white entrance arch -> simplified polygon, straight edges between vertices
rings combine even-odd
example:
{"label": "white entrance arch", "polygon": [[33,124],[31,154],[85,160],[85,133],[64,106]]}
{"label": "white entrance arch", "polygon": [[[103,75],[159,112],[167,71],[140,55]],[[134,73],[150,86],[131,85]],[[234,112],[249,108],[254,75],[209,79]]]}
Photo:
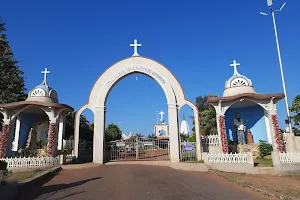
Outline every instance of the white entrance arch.
{"label": "white entrance arch", "polygon": [[96,81],[90,93],[88,103],[81,107],[77,113],[75,118],[74,139],[74,152],[77,157],[78,155],[79,131],[79,122],[81,113],[87,108],[93,111],[94,115],[94,134],[93,157],[93,162],[102,164],[104,161],[104,149],[105,113],[105,106],[107,97],[110,91],[116,83],[125,77],[133,73],[142,73],[154,79],[162,88],[166,96],[168,107],[169,136],[170,146],[170,158],[171,162],[179,162],[180,147],[179,142],[179,126],[178,111],[183,105],[188,104],[194,110],[197,141],[197,152],[198,160],[201,160],[201,146],[199,130],[198,112],[195,105],[185,99],[185,95],[180,84],[175,77],[166,67],[154,60],[145,57],[137,56],[133,56],[122,60],[114,64],[105,71]]}

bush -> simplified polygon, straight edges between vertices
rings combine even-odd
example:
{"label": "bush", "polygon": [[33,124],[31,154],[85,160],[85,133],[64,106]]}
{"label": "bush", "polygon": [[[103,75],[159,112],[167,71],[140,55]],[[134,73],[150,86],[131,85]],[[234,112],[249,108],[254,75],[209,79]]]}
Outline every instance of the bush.
{"label": "bush", "polygon": [[7,168],[7,163],[4,161],[0,160],[0,170],[6,170]]}
{"label": "bush", "polygon": [[260,158],[263,158],[264,156],[271,155],[271,153],[273,150],[273,148],[271,144],[266,143],[266,141],[260,140],[259,143],[258,150],[259,150],[258,154]]}
{"label": "bush", "polygon": [[0,160],[0,185],[5,185],[6,183],[6,177],[8,173],[7,167],[7,163],[4,161]]}

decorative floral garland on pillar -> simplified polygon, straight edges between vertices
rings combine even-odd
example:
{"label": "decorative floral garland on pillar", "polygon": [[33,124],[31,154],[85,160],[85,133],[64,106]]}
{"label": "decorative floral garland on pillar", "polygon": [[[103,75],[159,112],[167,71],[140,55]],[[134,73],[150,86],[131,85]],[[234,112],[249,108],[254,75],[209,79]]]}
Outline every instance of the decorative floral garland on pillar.
{"label": "decorative floral garland on pillar", "polygon": [[55,150],[55,141],[56,127],[56,123],[50,123],[49,127],[48,138],[47,153],[48,156],[50,157],[54,156]]}
{"label": "decorative floral garland on pillar", "polygon": [[282,134],[279,127],[278,123],[277,116],[275,113],[273,116],[272,114],[272,120],[275,134],[277,146],[278,151],[281,153],[283,152],[283,143]]}
{"label": "decorative floral garland on pillar", "polygon": [[224,115],[220,115],[218,121],[219,119],[219,129],[220,129],[219,131],[221,135],[221,142],[222,148],[222,152],[226,154],[227,152],[228,154],[228,147],[226,135],[225,122]]}
{"label": "decorative floral garland on pillar", "polygon": [[9,124],[3,124],[2,129],[2,133],[0,137],[0,158],[2,158],[7,156],[7,148],[8,140],[9,136],[10,126]]}

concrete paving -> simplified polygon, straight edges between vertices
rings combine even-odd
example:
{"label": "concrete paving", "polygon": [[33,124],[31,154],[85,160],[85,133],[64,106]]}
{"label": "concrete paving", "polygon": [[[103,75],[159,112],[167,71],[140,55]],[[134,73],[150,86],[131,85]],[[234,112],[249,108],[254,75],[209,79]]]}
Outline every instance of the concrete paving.
{"label": "concrete paving", "polygon": [[249,190],[238,187],[236,184],[228,182],[224,179],[206,172],[190,172],[178,170],[163,166],[131,165],[96,165],[81,169],[74,169],[64,170],[46,184],[37,186],[29,190],[23,192],[15,199],[26,200],[32,199],[41,200],[99,200],[103,199],[112,200],[184,200],[189,199],[224,200],[240,199],[247,200],[266,200],[270,198]]}

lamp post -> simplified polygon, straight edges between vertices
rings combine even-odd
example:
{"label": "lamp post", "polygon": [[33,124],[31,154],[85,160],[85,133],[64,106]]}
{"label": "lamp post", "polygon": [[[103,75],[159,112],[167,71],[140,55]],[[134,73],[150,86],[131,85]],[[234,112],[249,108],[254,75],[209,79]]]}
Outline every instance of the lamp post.
{"label": "lamp post", "polygon": [[158,124],[158,111],[156,111],[156,124]]}
{"label": "lamp post", "polygon": [[282,5],[280,9],[278,10],[273,9],[272,4],[273,6],[273,1],[271,0],[267,0],[267,3],[270,9],[270,13],[267,14],[267,13],[260,12],[260,14],[267,16],[271,14],[272,16],[274,29],[276,42],[278,55],[279,62],[281,74],[282,82],[285,98],[286,110],[288,119],[289,129],[291,133],[292,131],[291,119],[290,115],[288,103],[288,99],[286,89],[284,75],[282,64],[281,54],[280,49],[278,38],[277,28],[276,23],[275,16],[275,12],[281,12],[284,7],[286,4],[286,2]]}

